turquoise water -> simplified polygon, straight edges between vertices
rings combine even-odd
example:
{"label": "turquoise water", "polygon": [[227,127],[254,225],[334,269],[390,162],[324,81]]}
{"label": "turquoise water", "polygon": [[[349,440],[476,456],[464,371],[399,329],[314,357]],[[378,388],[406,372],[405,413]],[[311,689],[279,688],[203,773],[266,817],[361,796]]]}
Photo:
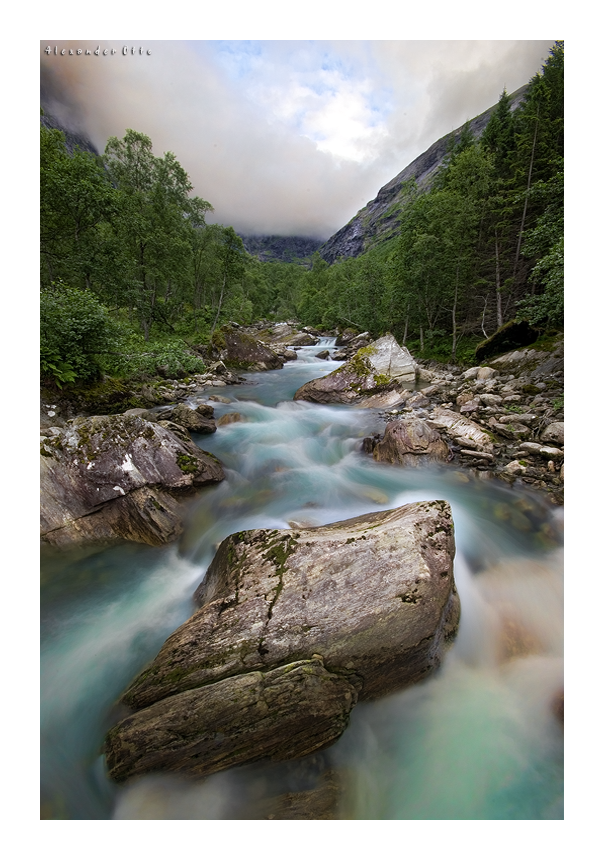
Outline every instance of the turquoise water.
{"label": "turquoise water", "polygon": [[287,528],[291,522],[318,525],[427,498],[446,498],[452,506],[457,540],[456,579],[462,603],[460,632],[440,671],[422,684],[382,700],[357,706],[345,735],[324,754],[324,760],[337,769],[345,786],[341,818],[355,819],[562,819],[562,731],[552,706],[562,687],[562,601],[561,512],[538,498],[494,481],[480,481],[450,470],[403,469],[375,462],[359,451],[362,437],[381,430],[385,424],[374,411],[291,402],[294,392],[303,382],[331,371],[337,364],[313,358],[322,345],[300,350],[298,360],[277,371],[247,375],[247,384],[216,389],[229,403],[213,402],[217,416],[237,410],[245,420],[220,427],[214,435],[196,437],[197,444],[221,458],[227,477],[222,484],[203,490],[191,505],[185,532],[178,545],[160,549],[128,545],[94,553],[43,552],[41,740],[42,758],[42,817],[71,819],[220,818],[246,817],[246,797],[251,801],[282,773],[277,765],[235,769],[197,783],[155,775],[118,789],[106,777],[101,750],[104,733],[120,716],[117,699],[130,680],[156,654],[166,637],[194,611],[191,597],[221,540],[233,531],[257,527]]}

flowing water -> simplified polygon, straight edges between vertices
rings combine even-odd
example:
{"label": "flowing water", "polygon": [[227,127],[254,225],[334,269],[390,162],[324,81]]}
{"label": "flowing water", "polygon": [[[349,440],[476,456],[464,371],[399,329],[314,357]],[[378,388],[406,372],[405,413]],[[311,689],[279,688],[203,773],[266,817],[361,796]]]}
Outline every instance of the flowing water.
{"label": "flowing water", "polygon": [[[316,360],[315,353],[334,344],[328,340],[303,350],[281,370],[247,375],[245,384],[217,389],[230,403],[213,402],[217,417],[236,410],[244,420],[219,427],[214,435],[196,437],[196,442],[224,462],[226,481],[202,491],[192,504],[186,529],[178,545],[160,549],[128,545],[97,552],[43,552],[41,685],[42,818],[62,819],[223,819],[263,817],[254,813],[258,800],[277,790],[301,791],[313,784],[279,764],[242,767],[193,783],[177,777],[152,775],[120,788],[107,779],[101,749],[104,732],[121,717],[115,702],[129,681],[153,658],[169,634],[195,610],[191,598],[221,540],[232,532],[256,527],[287,528],[292,524],[319,525],[424,499],[447,498],[453,510],[457,549],[455,575],[463,609],[459,633],[440,670],[421,684],[376,702],[357,705],[348,730],[319,760],[334,772],[344,789],[337,815],[346,819],[562,819],[562,670],[563,666],[561,512],[530,493],[448,469],[408,469],[376,463],[359,449],[362,437],[383,430],[384,422],[375,411],[291,401],[297,387],[336,368],[337,362]],[[207,401],[209,390],[191,404]]]}

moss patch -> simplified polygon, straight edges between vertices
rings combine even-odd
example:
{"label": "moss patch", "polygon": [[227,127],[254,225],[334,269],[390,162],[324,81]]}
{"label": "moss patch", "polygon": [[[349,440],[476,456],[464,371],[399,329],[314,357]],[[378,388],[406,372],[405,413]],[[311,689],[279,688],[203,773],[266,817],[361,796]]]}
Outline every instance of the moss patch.
{"label": "moss patch", "polygon": [[190,474],[197,472],[199,470],[200,464],[196,458],[179,452],[176,457],[177,463],[183,473]]}

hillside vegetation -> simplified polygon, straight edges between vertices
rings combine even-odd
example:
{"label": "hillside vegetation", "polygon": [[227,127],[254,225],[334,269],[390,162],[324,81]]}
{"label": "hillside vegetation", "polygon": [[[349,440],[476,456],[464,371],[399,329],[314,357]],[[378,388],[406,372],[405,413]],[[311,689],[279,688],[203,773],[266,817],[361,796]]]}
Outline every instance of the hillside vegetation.
{"label": "hillside vegetation", "polygon": [[328,263],[315,252],[310,269],[297,263],[263,262],[247,253],[233,227],[205,223],[212,204],[194,195],[188,175],[171,152],[156,157],[148,136],[129,129],[123,139],[110,138],[102,157],[76,147],[70,154],[60,131],[41,123],[41,370],[44,383],[58,386],[85,385],[103,376],[142,378],[156,375],[158,365],[173,373],[196,372],[204,368],[197,347],[207,342],[215,328],[227,319],[245,324],[260,319],[289,319],[327,330],[351,326],[377,337],[388,330],[420,357],[470,361],[475,345],[511,319],[520,318],[545,331],[563,327],[563,42],[556,42],[540,73],[531,80],[517,109],[512,112],[510,96],[504,91],[479,140],[473,136],[469,123],[450,150],[428,191],[409,180],[400,203],[389,215],[394,239],[361,255]]}

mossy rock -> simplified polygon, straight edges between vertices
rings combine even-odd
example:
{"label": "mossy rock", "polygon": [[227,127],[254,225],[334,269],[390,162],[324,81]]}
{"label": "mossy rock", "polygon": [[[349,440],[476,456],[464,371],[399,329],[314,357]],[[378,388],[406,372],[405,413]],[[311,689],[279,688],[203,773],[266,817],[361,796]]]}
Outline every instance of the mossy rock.
{"label": "mossy rock", "polygon": [[512,320],[502,326],[490,337],[477,345],[475,351],[476,359],[481,362],[487,359],[510,351],[515,349],[533,344],[539,338],[540,332],[525,321]]}

